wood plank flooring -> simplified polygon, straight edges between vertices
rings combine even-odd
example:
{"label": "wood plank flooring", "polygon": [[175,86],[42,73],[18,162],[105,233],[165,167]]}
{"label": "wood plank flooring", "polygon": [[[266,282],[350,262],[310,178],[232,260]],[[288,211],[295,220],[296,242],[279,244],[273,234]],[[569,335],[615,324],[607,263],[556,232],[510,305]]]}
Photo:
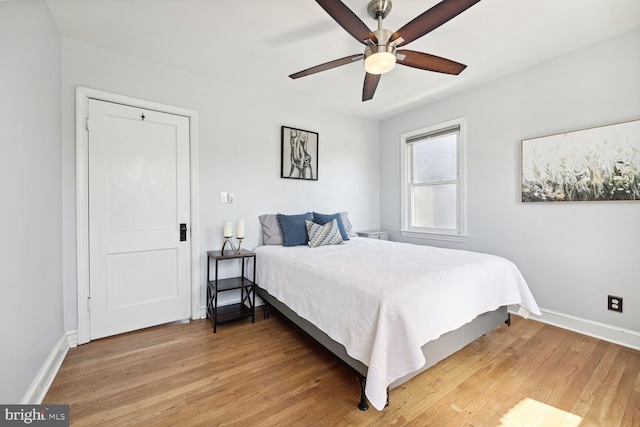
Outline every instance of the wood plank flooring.
{"label": "wood plank flooring", "polygon": [[71,426],[124,425],[167,426],[209,426],[232,425],[259,426],[378,426],[382,425],[451,426],[640,426],[640,352],[512,315],[512,325],[499,327],[390,393],[390,405],[383,412],[372,408],[365,412],[358,410],[359,386],[355,378],[326,351],[311,341],[275,312],[265,321],[260,312],[254,325],[250,321],[219,325],[218,334],[213,334],[210,321],[205,320],[165,325],[95,341],[70,350],[43,403],[70,403]]}

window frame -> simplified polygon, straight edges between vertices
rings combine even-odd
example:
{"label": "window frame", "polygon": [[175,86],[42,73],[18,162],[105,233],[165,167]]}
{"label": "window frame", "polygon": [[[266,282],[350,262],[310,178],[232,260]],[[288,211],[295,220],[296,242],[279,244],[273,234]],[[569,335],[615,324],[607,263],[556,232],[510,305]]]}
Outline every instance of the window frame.
{"label": "window frame", "polygon": [[[400,140],[401,160],[401,225],[400,234],[405,237],[409,237],[449,241],[462,242],[467,240],[466,180],[466,118],[462,117],[401,134]],[[456,229],[449,229],[425,227],[417,227],[412,225],[412,199],[411,195],[412,189],[411,177],[412,163],[411,149],[409,148],[410,142],[433,135],[454,127],[459,127],[457,142],[457,176],[455,181],[456,185]]]}

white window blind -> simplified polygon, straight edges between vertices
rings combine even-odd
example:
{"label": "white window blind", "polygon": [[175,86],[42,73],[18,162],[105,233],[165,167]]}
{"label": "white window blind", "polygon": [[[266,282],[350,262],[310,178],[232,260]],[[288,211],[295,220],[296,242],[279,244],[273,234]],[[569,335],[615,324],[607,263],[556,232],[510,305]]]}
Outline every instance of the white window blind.
{"label": "white window blind", "polygon": [[405,159],[404,169],[406,178],[403,202],[403,219],[402,230],[411,232],[452,235],[462,235],[464,227],[462,206],[461,163],[461,124],[462,120],[453,124],[449,123],[432,127],[421,132],[416,132],[409,136],[403,136]]}
{"label": "white window blind", "polygon": [[455,229],[457,224],[457,193],[456,189],[457,173],[457,139],[460,128],[456,128],[425,135],[418,138],[414,138],[409,141],[411,156],[411,172],[412,226],[416,227],[440,229]]}

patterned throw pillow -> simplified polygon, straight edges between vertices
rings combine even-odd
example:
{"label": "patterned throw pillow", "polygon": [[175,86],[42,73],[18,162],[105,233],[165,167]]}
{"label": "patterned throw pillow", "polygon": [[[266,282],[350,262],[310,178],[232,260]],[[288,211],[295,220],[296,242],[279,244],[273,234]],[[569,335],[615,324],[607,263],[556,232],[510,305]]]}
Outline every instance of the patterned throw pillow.
{"label": "patterned throw pillow", "polygon": [[324,245],[343,244],[343,239],[338,226],[337,220],[333,219],[332,221],[322,225],[309,221],[305,221],[308,237],[308,246],[313,248]]}

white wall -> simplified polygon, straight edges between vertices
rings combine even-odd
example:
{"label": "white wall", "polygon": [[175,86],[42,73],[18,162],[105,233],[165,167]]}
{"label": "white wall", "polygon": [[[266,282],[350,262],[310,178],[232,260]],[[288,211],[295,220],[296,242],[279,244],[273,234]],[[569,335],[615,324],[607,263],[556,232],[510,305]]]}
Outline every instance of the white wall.
{"label": "white wall", "polygon": [[61,65],[61,38],[45,2],[0,2],[0,55],[2,62],[0,69],[0,142],[2,149],[0,160],[0,221],[2,225],[0,251],[0,321],[2,336],[2,349],[0,353],[0,403],[20,403],[55,345],[64,336],[62,298],[61,158],[60,95]]}
{"label": "white wall", "polygon": [[[640,118],[640,28],[622,35],[387,120],[381,123],[381,173],[380,212],[381,228],[390,230],[392,239],[493,253],[512,260],[519,266],[541,308],[640,332],[640,277],[638,273],[638,241],[640,237],[640,202],[624,202],[539,204],[519,202],[520,158],[520,140]],[[468,241],[461,244],[402,238],[398,232],[400,225],[400,134],[465,115],[468,125],[467,153],[468,169]],[[624,297],[624,314],[606,310],[607,294]]]}
{"label": "white wall", "polygon": [[[242,246],[252,248],[258,245],[260,232],[258,216],[264,213],[298,213],[309,210],[328,212],[348,210],[355,228],[364,229],[378,227],[379,185],[379,130],[378,123],[310,108],[304,105],[304,100],[277,99],[267,95],[191,73],[159,65],[68,39],[64,39],[62,89],[64,269],[65,309],[65,326],[69,331],[77,329],[75,198],[75,86],[78,85],[199,111],[200,244],[203,283],[202,292],[204,304],[205,251],[220,249],[223,222],[245,218],[247,237]],[[284,125],[319,132],[319,181],[310,181],[280,179],[280,129]],[[219,203],[221,191],[235,193],[236,201],[232,205]]]}

